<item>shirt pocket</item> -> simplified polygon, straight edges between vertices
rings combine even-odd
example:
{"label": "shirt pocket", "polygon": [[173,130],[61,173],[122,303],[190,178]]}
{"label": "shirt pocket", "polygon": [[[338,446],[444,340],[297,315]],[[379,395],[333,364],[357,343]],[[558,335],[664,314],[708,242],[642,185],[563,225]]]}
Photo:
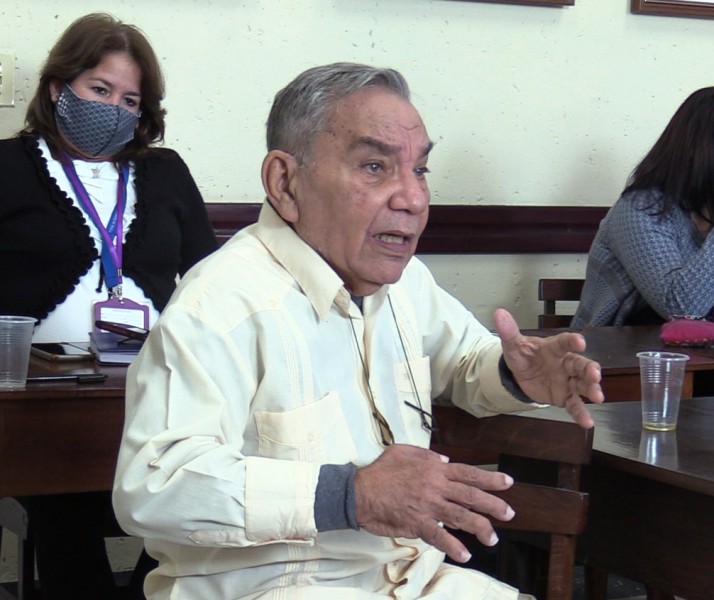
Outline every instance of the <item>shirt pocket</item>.
{"label": "shirt pocket", "polygon": [[342,410],[339,393],[333,390],[318,400],[291,410],[278,412],[262,411],[255,413],[255,418],[260,456],[278,459],[303,461],[323,464],[329,462],[333,464],[341,464],[358,461],[354,442]]}
{"label": "shirt pocket", "polygon": [[426,422],[431,424],[431,383],[430,360],[427,355],[407,362],[394,364],[394,373],[400,409],[411,443],[424,447],[429,445],[431,432],[422,426],[422,415],[420,411],[424,411]]}

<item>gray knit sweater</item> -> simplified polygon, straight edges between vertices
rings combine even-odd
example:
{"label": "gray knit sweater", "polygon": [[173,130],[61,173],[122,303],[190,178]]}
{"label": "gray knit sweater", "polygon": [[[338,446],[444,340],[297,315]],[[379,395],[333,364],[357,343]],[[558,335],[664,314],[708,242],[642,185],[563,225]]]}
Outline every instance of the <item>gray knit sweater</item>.
{"label": "gray knit sweater", "polygon": [[714,236],[704,237],[695,227],[688,213],[677,207],[663,215],[657,215],[662,205],[661,193],[654,191],[635,191],[622,196],[610,210],[601,223],[589,253],[585,283],[579,307],[572,322],[573,327],[618,325],[627,324],[633,315],[649,307],[663,319],[678,315],[711,316],[714,305]]}

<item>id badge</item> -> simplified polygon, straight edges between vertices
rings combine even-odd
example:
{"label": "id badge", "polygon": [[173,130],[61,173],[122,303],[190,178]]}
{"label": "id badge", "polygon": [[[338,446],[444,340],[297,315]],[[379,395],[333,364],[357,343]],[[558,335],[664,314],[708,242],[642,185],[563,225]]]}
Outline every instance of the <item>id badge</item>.
{"label": "id badge", "polygon": [[145,304],[138,303],[127,298],[118,298],[114,297],[104,301],[98,301],[93,304],[93,323],[99,320],[129,325],[149,330],[149,307]]}

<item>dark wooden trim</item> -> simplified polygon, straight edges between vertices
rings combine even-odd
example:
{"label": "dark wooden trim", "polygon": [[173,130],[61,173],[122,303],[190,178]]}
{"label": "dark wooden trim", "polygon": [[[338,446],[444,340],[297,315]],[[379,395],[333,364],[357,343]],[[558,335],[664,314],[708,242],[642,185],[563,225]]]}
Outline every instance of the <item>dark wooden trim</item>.
{"label": "dark wooden trim", "polygon": [[714,6],[710,3],[704,4],[695,0],[631,0],[631,12],[637,14],[646,14],[664,16],[695,17],[710,18],[714,18]]}
{"label": "dark wooden trim", "polygon": [[419,243],[418,252],[428,254],[495,254],[518,253],[587,253],[599,224],[608,209],[599,207],[508,206],[441,205],[431,207],[429,223]]}
{"label": "dark wooden trim", "polygon": [[574,5],[575,0],[468,0],[471,1],[484,2],[508,4],[515,4],[526,5],[555,7],[570,6]]}
{"label": "dark wooden trim", "polygon": [[[431,205],[428,224],[419,242],[418,252],[424,254],[460,254],[587,253],[600,222],[607,211],[607,207],[573,207],[500,205],[496,206],[468,205]],[[232,234],[257,220],[261,204],[223,203],[207,203],[208,213],[220,242],[226,241]]]}
{"label": "dark wooden trim", "polygon": [[257,221],[261,205],[256,203],[206,203],[207,212],[219,242],[222,244],[236,232]]}

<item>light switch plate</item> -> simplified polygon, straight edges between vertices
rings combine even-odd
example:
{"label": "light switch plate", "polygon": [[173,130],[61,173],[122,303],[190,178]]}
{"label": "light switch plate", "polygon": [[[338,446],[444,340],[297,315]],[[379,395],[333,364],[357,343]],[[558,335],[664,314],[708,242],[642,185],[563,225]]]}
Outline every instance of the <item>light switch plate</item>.
{"label": "light switch plate", "polygon": [[15,59],[14,54],[0,53],[0,106],[14,106],[14,88],[15,66]]}

